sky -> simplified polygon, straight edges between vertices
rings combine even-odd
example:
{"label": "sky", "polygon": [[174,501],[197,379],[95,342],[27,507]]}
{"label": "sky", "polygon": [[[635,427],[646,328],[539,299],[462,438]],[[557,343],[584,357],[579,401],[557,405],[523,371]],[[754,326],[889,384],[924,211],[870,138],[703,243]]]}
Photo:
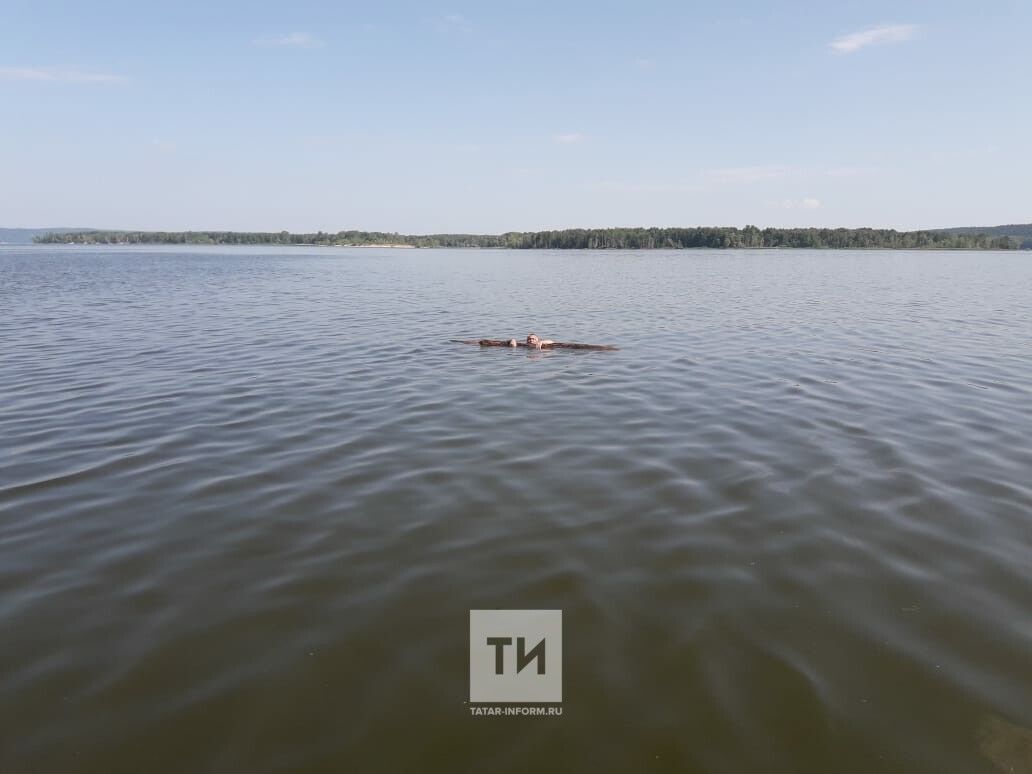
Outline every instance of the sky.
{"label": "sky", "polygon": [[535,0],[516,2],[381,2],[218,0],[150,3],[113,0],[0,0],[0,226],[324,231],[495,232],[573,227],[730,225],[918,228],[1032,222],[1032,0],[839,0],[835,2]]}

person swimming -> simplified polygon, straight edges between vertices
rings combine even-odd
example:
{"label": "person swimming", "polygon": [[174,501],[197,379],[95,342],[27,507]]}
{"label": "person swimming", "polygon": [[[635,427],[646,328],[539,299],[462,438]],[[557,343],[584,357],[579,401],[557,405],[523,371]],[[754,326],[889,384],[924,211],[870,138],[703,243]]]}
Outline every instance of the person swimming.
{"label": "person swimming", "polygon": [[612,351],[619,348],[609,345],[600,345],[573,343],[556,342],[550,339],[542,339],[533,333],[529,333],[524,342],[513,338],[507,339],[488,339],[466,340],[451,339],[452,343],[458,343],[478,345],[482,347],[495,347],[541,349],[607,350]]}
{"label": "person swimming", "polygon": [[[525,346],[532,349],[541,349],[545,346],[555,344],[551,339],[542,339],[533,333],[529,333],[525,341]],[[514,348],[520,346],[515,338],[510,338],[507,343],[507,346]]]}

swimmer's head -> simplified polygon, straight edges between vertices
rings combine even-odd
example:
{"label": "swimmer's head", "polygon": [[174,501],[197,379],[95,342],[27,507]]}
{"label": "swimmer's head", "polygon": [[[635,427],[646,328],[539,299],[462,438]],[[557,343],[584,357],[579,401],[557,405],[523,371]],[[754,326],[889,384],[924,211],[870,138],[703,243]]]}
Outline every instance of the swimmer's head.
{"label": "swimmer's head", "polygon": [[539,344],[540,340],[536,334],[530,333],[526,339],[526,344],[531,347],[535,347]]}

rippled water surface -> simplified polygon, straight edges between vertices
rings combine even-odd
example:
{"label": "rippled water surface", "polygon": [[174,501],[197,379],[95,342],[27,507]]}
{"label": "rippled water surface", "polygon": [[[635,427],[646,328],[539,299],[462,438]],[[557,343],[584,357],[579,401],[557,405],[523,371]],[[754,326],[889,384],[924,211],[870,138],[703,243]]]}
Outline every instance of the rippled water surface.
{"label": "rippled water surface", "polygon": [[[0,248],[0,772],[394,772],[417,771],[1032,772],[1032,257],[1028,253],[858,252],[573,252]],[[564,706],[559,718],[473,718],[468,709],[468,610],[495,607],[564,610]],[[525,336],[530,330],[555,339],[617,344],[620,352],[526,352],[448,344],[452,338]]]}

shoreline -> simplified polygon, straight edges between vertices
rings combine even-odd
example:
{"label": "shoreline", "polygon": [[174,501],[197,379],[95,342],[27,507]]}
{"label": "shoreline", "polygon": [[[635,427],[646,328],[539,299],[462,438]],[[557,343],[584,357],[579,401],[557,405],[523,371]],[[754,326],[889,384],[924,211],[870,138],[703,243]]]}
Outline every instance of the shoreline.
{"label": "shoreline", "polygon": [[997,252],[1021,254],[1032,251],[1032,247],[964,246],[814,246],[749,246],[715,247],[705,246],[675,247],[536,247],[419,245],[401,244],[364,244],[360,245],[338,244],[292,243],[283,244],[271,243],[242,244],[236,243],[177,243],[153,241],[149,242],[34,242],[28,243],[0,242],[0,247],[39,247],[81,247],[130,248],[153,247],[180,248],[272,248],[286,250],[302,248],[335,249],[394,249],[427,251],[444,250],[495,251],[531,252],[536,251],[567,252],[627,252],[640,253],[663,252],[769,252],[782,251],[805,252],[975,252],[982,253]]}
{"label": "shoreline", "polygon": [[38,244],[130,244],[275,246],[383,248],[389,249],[470,248],[587,250],[769,249],[1032,249],[1032,236],[1015,225],[1015,233],[958,233],[946,231],[899,231],[892,229],[853,228],[792,228],[724,227],[703,227],[571,229],[493,234],[452,233],[408,234],[393,232],[348,230],[333,232],[287,232],[86,230],[77,232],[54,232],[38,236],[33,241]]}

